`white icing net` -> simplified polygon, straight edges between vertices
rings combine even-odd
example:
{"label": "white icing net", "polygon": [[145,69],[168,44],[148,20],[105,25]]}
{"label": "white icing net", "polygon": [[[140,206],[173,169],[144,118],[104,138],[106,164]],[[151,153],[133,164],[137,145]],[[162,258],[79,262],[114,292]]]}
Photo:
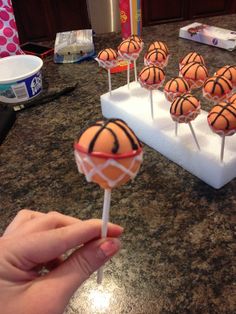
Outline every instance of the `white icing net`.
{"label": "white icing net", "polygon": [[[109,187],[112,188],[116,187],[123,179],[127,174],[132,180],[136,176],[139,168],[135,171],[131,171],[137,161],[141,164],[143,157],[142,151],[140,154],[133,157],[128,167],[127,168],[114,159],[105,159],[104,163],[96,165],[93,161],[93,157],[91,157],[87,154],[81,153],[76,150],[74,152],[76,162],[79,172],[84,174],[88,182],[93,181],[93,176],[98,175],[102,180],[106,182]],[[111,166],[121,170],[121,174],[117,178],[113,179],[113,180],[105,175],[103,170]]]}
{"label": "white icing net", "polygon": [[215,104],[228,98],[231,96],[231,91],[228,93],[226,93],[221,96],[214,96],[209,93],[207,93],[204,89],[203,92],[203,96]]}
{"label": "white icing net", "polygon": [[165,78],[163,78],[163,80],[156,84],[148,84],[144,82],[139,78],[138,79],[138,80],[141,86],[146,89],[148,90],[152,90],[157,89],[163,84]]}
{"label": "white icing net", "polygon": [[98,59],[99,58],[93,58],[100,64],[98,65],[104,68],[109,69],[116,67],[114,66],[117,66],[118,62],[117,58],[116,60],[106,60],[106,61]]}
{"label": "white icing net", "polygon": [[140,52],[140,49],[138,52],[129,54],[125,53],[123,53],[119,51],[118,52],[121,58],[125,60],[132,61],[136,60],[139,56]]}
{"label": "white icing net", "polygon": [[200,107],[197,107],[199,108],[195,108],[197,109],[193,111],[186,115],[183,115],[177,116],[173,114],[171,114],[172,119],[177,122],[180,123],[188,123],[196,118],[200,113]]}

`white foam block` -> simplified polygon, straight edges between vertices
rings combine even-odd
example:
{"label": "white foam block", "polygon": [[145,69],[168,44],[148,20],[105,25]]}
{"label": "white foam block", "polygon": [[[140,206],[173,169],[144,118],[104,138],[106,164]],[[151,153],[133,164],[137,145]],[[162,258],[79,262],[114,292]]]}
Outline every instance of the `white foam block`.
{"label": "white foam block", "polygon": [[157,90],[153,91],[153,99],[154,119],[152,119],[151,113],[150,92],[140,87],[139,83],[132,82],[129,89],[126,85],[112,91],[112,96],[108,93],[101,95],[102,114],[107,118],[119,118],[124,120],[134,131],[141,141],[142,141],[208,184],[215,188],[220,188],[233,179],[236,175],[236,135],[226,137],[223,162],[220,161],[221,140],[220,136],[212,132],[207,123],[207,112],[201,110],[201,114],[193,121],[191,122],[200,146],[200,152],[198,149],[195,142],[188,124],[182,123],[178,125],[178,135],[175,137],[175,123],[171,118],[169,111],[170,107],[170,103],[166,100],[163,92]]}

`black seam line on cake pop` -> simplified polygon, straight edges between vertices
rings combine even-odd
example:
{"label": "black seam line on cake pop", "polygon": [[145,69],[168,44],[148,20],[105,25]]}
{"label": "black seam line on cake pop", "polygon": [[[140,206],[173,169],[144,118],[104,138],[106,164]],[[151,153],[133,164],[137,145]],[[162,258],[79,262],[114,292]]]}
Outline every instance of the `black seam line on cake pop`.
{"label": "black seam line on cake pop", "polygon": [[197,78],[197,73],[199,69],[199,68],[203,69],[206,75],[208,75],[208,73],[206,67],[204,65],[197,62],[191,62],[191,63],[184,65],[182,69],[180,70],[184,70],[185,68],[185,71],[183,73],[184,76],[192,66],[197,65],[197,67],[195,73],[195,81]]}
{"label": "black seam line on cake pop", "polygon": [[228,79],[223,76],[215,76],[217,77],[213,77],[209,79],[205,82],[204,87],[209,83],[212,82],[213,84],[212,88],[211,89],[211,93],[214,93],[217,85],[220,87],[221,93],[222,94],[226,93],[225,92],[223,87],[219,81],[222,80],[226,83],[229,89],[232,89],[232,85],[229,81]]}
{"label": "black seam line on cake pop", "polygon": [[113,145],[114,145],[112,149],[112,153],[116,153],[117,152],[119,148],[119,144],[118,139],[114,131],[110,129],[107,125],[109,122],[109,120],[102,124],[100,124],[101,128],[96,132],[89,145],[88,149],[88,153],[89,153],[93,152],[94,148],[94,147],[99,136],[102,132],[105,129],[109,131],[112,135],[114,139],[114,141]]}
{"label": "black seam line on cake pop", "polygon": [[[174,112],[176,114],[177,109],[179,106],[180,110],[180,114],[183,114],[183,110],[184,102],[187,101],[194,107],[195,110],[199,105],[199,102],[196,97],[195,97],[191,95],[186,96],[188,97],[183,97],[186,95],[182,95],[173,102],[170,109],[170,113]],[[198,104],[197,105],[192,102],[192,101],[188,99],[190,97],[194,97],[198,102]],[[175,110],[173,111],[172,112],[172,107]]]}
{"label": "black seam line on cake pop", "polygon": [[[133,150],[137,150],[139,148],[137,144],[135,143],[134,138],[137,141],[140,147],[142,146],[139,140],[135,134],[128,126],[123,120],[116,119],[114,123],[120,127],[122,129],[129,139],[131,143],[132,148]],[[126,128],[122,125],[118,123],[121,122],[123,123],[128,127]],[[133,136],[133,137],[129,134],[131,133]],[[128,132],[129,130],[130,132],[130,133]]]}
{"label": "black seam line on cake pop", "polygon": [[216,114],[216,116],[214,120],[212,121],[211,125],[213,126],[219,117],[221,117],[225,119],[226,121],[226,127],[227,125],[226,129],[229,129],[229,126],[230,122],[226,116],[225,118],[224,111],[229,111],[236,119],[236,113],[232,112],[233,111],[228,108],[228,107],[232,107],[235,112],[236,110],[232,104],[228,102],[224,105],[219,104],[217,105],[213,108],[218,107],[222,108],[219,112],[215,112],[215,111],[210,112],[208,116],[210,117],[212,114]]}
{"label": "black seam line on cake pop", "polygon": [[[131,146],[133,150],[137,150],[138,149],[138,145],[134,142],[134,140],[127,130],[128,129],[130,130],[130,129],[126,123],[123,120],[119,119],[108,119],[107,121],[99,122],[99,121],[92,126],[97,125],[101,127],[95,134],[89,145],[88,152],[88,153],[92,153],[94,149],[94,147],[99,136],[103,131],[105,129],[109,131],[113,136],[114,140],[114,145],[112,149],[112,153],[116,154],[119,149],[119,143],[118,138],[113,130],[108,127],[108,124],[112,123],[120,127],[129,139]],[[138,139],[134,133],[132,132],[133,135],[139,144],[140,144]],[[127,126],[127,129],[123,126],[117,122],[121,122]]]}
{"label": "black seam line on cake pop", "polygon": [[172,85],[172,83],[176,83],[177,89],[178,92],[179,90],[179,81],[182,81],[183,85],[184,83],[185,90],[189,90],[189,86],[185,79],[181,77],[177,77],[172,79],[165,85],[167,85],[169,83],[168,89],[170,89]]}
{"label": "black seam line on cake pop", "polygon": [[223,67],[216,72],[216,73],[222,69],[223,68],[225,68],[223,72],[224,73],[219,74],[223,76],[224,76],[224,74],[228,71],[230,75],[230,80],[232,80],[233,76],[232,71],[231,73],[231,69],[235,69],[236,71],[236,66],[232,65],[227,66]]}
{"label": "black seam line on cake pop", "polygon": [[151,50],[146,54],[146,59],[150,59],[151,56],[155,55],[155,61],[159,60],[158,59],[158,53],[160,53],[165,60],[167,57],[167,55],[165,51],[160,48],[155,48]]}

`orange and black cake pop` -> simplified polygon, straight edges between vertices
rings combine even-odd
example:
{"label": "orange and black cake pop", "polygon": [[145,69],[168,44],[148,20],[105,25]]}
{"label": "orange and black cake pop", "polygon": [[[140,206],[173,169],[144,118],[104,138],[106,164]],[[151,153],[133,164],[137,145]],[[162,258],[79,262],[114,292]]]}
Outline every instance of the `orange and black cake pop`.
{"label": "orange and black cake pop", "polygon": [[163,70],[163,69],[154,65],[150,65],[143,68],[139,74],[139,78],[138,79],[142,87],[144,87],[151,90],[154,89],[156,89],[161,86],[165,78],[165,74]]}
{"label": "orange and black cake pop", "polygon": [[201,106],[200,107],[200,102],[196,97],[189,93],[186,93],[176,98],[171,105],[170,109],[170,113],[173,120],[179,123],[188,123],[193,120],[199,115]]}
{"label": "orange and black cake pop", "polygon": [[99,65],[105,68],[111,68],[115,66],[116,66],[117,62],[118,55],[117,51],[111,48],[107,48],[102,50],[98,53],[96,60],[98,61]]}
{"label": "orange and black cake pop", "polygon": [[168,101],[172,102],[175,98],[179,96],[188,92],[190,88],[186,80],[182,77],[175,77],[177,78],[173,78],[166,83],[164,87],[164,93]]}
{"label": "orange and black cake pop", "polygon": [[191,52],[189,53],[181,60],[179,64],[179,68],[180,68],[186,64],[193,62],[195,62],[200,63],[205,65],[205,62],[203,56],[196,52]]}
{"label": "orange and black cake pop", "polygon": [[129,38],[123,41],[122,41],[118,47],[118,53],[119,53],[121,57],[128,59],[137,59],[138,56],[141,50],[141,45],[133,39],[132,39]]}
{"label": "orange and black cake pop", "polygon": [[151,43],[148,48],[148,51],[152,50],[158,48],[156,49],[161,49],[165,51],[167,56],[168,54],[169,56],[169,50],[165,42],[161,41],[155,41]]}
{"label": "orange and black cake pop", "polygon": [[212,107],[212,108],[209,113],[207,118],[208,122],[209,125],[212,130],[220,135],[231,135],[235,133],[236,129],[236,108],[233,103],[227,102],[221,102]]}
{"label": "orange and black cake pop", "polygon": [[117,59],[118,55],[117,51],[113,50],[115,49],[109,48],[108,48],[101,50],[98,54],[97,56],[100,60],[105,61],[109,61]]}
{"label": "orange and black cake pop", "polygon": [[119,119],[110,119],[106,121],[97,121],[80,134],[74,144],[76,162],[79,170],[82,173],[86,176],[87,181],[95,182],[105,189],[109,189],[120,186],[136,176],[142,161],[142,145],[134,133],[125,122]]}
{"label": "orange and black cake pop", "polygon": [[202,64],[197,62],[190,62],[192,63],[188,63],[181,67],[179,74],[181,76],[187,81],[191,89],[193,89],[201,87],[204,83],[208,76],[208,72],[206,67]]}
{"label": "orange and black cake pop", "polygon": [[203,90],[203,95],[208,99],[214,102],[218,102],[228,98],[230,95],[232,91],[232,84],[226,77],[222,76],[214,76],[210,78],[204,83]]}
{"label": "orange and black cake pop", "polygon": [[236,65],[227,65],[223,67],[218,70],[215,74],[216,75],[224,76],[225,77],[232,83],[234,89],[235,87],[236,89]]}
{"label": "orange and black cake pop", "polygon": [[144,64],[147,65],[155,65],[161,67],[165,67],[167,64],[168,60],[167,55],[165,51],[159,48],[155,48],[155,49],[149,51],[145,54],[144,59]]}

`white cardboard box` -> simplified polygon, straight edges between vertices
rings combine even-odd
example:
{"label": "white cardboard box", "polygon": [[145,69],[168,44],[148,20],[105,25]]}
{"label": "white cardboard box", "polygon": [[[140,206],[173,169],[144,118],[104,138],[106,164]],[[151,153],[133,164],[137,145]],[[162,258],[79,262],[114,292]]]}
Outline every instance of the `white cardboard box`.
{"label": "white cardboard box", "polygon": [[179,35],[179,37],[186,39],[187,39],[201,43],[206,44],[225,49],[231,51],[235,49],[236,47],[236,31],[221,28],[195,22],[184,27],[180,28]]}

